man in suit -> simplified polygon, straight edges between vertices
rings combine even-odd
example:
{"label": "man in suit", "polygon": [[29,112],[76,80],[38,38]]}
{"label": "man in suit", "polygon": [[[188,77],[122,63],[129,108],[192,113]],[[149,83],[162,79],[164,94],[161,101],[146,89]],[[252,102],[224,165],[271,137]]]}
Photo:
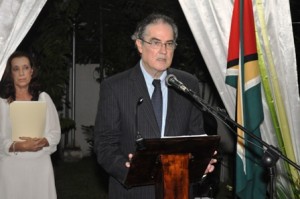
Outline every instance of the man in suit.
{"label": "man in suit", "polygon": [[[155,199],[155,185],[135,187],[128,189],[123,185],[127,175],[130,164],[130,159],[136,150],[136,141],[137,137],[136,124],[136,114],[137,112],[138,122],[137,128],[143,138],[159,138],[165,136],[177,136],[185,134],[193,135],[205,133],[203,129],[203,118],[201,112],[186,95],[166,85],[165,80],[167,74],[173,74],[188,87],[195,91],[199,91],[198,80],[193,76],[185,72],[170,68],[176,46],[176,41],[178,33],[177,27],[172,19],[164,15],[156,14],[152,14],[143,20],[137,27],[136,31],[132,37],[141,56],[141,60],[132,68],[126,71],[106,79],[101,83],[98,110],[95,125],[95,140],[94,147],[99,164],[103,167],[110,176],[109,183],[109,198],[114,199],[120,198],[129,199]],[[151,100],[154,91],[154,87],[152,83],[155,79],[160,80],[162,100],[161,116],[157,118]],[[205,173],[212,172],[214,168],[212,164],[217,161],[213,159],[207,168]],[[143,102],[139,104],[140,98],[143,98]]]}

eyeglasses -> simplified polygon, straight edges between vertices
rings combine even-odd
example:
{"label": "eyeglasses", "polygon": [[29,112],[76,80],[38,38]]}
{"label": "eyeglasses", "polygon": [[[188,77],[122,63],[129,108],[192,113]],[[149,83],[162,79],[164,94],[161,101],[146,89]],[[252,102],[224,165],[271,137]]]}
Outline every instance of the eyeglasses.
{"label": "eyeglasses", "polygon": [[166,49],[170,50],[174,50],[176,48],[177,44],[177,43],[172,41],[164,43],[158,40],[153,40],[149,42],[144,40],[140,38],[140,40],[150,45],[151,48],[156,49],[161,49],[163,45],[164,46],[165,46]]}

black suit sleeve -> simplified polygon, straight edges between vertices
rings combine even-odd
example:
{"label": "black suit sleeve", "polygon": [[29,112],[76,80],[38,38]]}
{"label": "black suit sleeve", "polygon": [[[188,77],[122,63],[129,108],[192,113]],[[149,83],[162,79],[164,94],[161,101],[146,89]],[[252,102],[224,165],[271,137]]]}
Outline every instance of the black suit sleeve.
{"label": "black suit sleeve", "polygon": [[120,116],[117,99],[109,83],[109,82],[104,81],[101,83],[100,92],[101,92],[98,105],[98,109],[95,123],[94,138],[95,138],[94,149],[97,155],[97,159],[99,163],[108,173],[110,175],[119,181],[123,183],[127,175],[128,170],[125,166],[125,162],[128,161],[127,156],[120,151],[120,138],[121,130],[120,123]]}

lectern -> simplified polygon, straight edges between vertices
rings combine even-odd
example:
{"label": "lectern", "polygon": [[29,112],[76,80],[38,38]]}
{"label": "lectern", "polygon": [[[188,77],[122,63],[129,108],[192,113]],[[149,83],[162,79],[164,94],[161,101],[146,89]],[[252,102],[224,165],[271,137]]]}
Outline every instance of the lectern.
{"label": "lectern", "polygon": [[145,149],[140,151],[136,151],[131,161],[131,165],[126,179],[125,184],[128,187],[148,185],[155,184],[156,188],[156,199],[189,199],[189,184],[201,180],[206,168],[213,156],[214,151],[217,149],[220,141],[220,136],[216,135],[212,136],[181,136],[161,138],[145,139],[145,144],[144,142]]}

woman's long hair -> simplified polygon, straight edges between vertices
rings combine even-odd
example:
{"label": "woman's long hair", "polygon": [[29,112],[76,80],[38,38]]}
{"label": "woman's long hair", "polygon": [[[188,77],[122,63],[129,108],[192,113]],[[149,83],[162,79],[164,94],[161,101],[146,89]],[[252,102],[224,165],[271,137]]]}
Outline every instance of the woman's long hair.
{"label": "woman's long hair", "polygon": [[26,57],[29,61],[30,65],[33,70],[32,78],[29,84],[29,91],[28,91],[32,96],[32,101],[37,101],[40,93],[40,85],[38,82],[37,74],[38,72],[33,59],[28,53],[20,51],[16,51],[8,58],[5,70],[2,78],[0,82],[0,97],[4,99],[7,99],[8,103],[10,103],[16,100],[16,96],[13,78],[12,77],[12,65],[11,63],[14,58],[21,57]]}

